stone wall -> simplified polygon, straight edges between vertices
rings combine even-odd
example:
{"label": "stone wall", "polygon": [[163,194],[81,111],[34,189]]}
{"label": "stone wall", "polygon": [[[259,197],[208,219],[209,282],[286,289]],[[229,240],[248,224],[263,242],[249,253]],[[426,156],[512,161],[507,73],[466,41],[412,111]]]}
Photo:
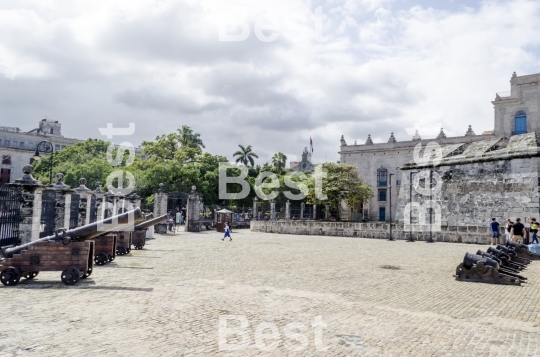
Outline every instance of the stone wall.
{"label": "stone wall", "polygon": [[[260,232],[305,235],[332,236],[367,238],[380,239],[388,239],[390,236],[390,224],[383,222],[366,223],[348,222],[302,221],[282,221],[251,221],[250,225],[251,231]],[[440,232],[432,232],[433,239],[438,242],[452,242],[485,244],[489,244],[490,238],[488,227],[466,226],[443,226]],[[409,231],[403,231],[403,226],[392,224],[393,238],[398,239],[405,240],[409,238]],[[412,233],[413,239],[423,241],[429,240],[429,226],[426,230]],[[504,236],[501,229],[501,243]]]}

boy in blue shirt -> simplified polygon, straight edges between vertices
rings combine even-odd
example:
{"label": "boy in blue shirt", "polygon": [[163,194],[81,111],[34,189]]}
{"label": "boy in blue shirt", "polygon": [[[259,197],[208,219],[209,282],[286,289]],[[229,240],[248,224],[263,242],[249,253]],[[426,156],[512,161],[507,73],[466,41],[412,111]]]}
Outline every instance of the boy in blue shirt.
{"label": "boy in blue shirt", "polygon": [[222,237],[222,241],[227,237],[231,238],[230,239],[230,241],[232,241],[232,237],[230,235],[230,230],[228,222],[225,227],[225,233],[223,239]]}

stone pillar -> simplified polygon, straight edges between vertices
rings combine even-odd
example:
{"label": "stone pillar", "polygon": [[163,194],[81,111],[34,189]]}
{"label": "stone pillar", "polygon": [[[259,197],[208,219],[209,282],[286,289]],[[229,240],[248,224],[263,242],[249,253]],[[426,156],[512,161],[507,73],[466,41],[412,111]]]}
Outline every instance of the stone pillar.
{"label": "stone pillar", "polygon": [[79,213],[78,226],[81,226],[89,224],[90,206],[91,190],[86,187],[87,180],[84,178],[80,178],[79,183],[81,185],[74,190],[79,194],[80,198],[79,205]]}
{"label": "stone pillar", "polygon": [[130,210],[141,207],[141,197],[137,195],[138,194],[134,191],[129,197],[128,195],[128,199],[130,203],[129,211]]}
{"label": "stone pillar", "polygon": [[71,195],[75,193],[68,185],[64,184],[63,180],[64,176],[63,173],[57,173],[56,176],[56,183],[48,186],[54,190],[55,190],[56,196],[56,204],[55,213],[54,230],[63,229],[69,230],[69,223],[71,203]]}
{"label": "stone pillar", "polygon": [[312,219],[315,220],[317,219],[317,205],[315,204],[313,204],[313,215]]}
{"label": "stone pillar", "polygon": [[253,205],[252,218],[254,220],[258,220],[258,200],[256,196],[253,201]]}
{"label": "stone pillar", "polygon": [[13,235],[19,240],[15,244],[25,244],[35,240],[39,239],[41,212],[41,196],[44,186],[41,182],[34,179],[32,175],[34,168],[30,165],[25,165],[22,170],[24,174],[21,179],[17,179],[14,183],[5,184],[16,192],[12,197],[15,200],[12,204],[12,208],[20,210],[19,215],[18,232]]}
{"label": "stone pillar", "polygon": [[275,205],[275,201],[272,200],[270,203],[271,210],[270,219],[271,220],[273,221],[276,220],[276,214]]}
{"label": "stone pillar", "polygon": [[[166,192],[165,192],[163,188],[164,184],[160,182],[158,191],[154,195],[154,218],[167,214],[167,200],[168,196]],[[167,232],[167,224],[165,223],[155,224],[155,233],[166,234]]]}
{"label": "stone pillar", "polygon": [[300,220],[303,220],[304,218],[305,203],[303,202],[301,203],[300,214]]}
{"label": "stone pillar", "polygon": [[200,232],[199,221],[199,210],[200,206],[199,195],[196,191],[196,186],[192,186],[192,191],[189,195],[187,203],[187,221],[186,226],[188,232]]}
{"label": "stone pillar", "polygon": [[94,194],[96,198],[96,207],[95,205],[96,213],[96,221],[100,221],[104,219],[105,206],[104,201],[104,197],[105,193],[104,192],[101,188],[101,182],[97,181],[95,185],[96,185],[96,190],[95,188]]}
{"label": "stone pillar", "polygon": [[111,186],[104,196],[104,219],[112,217],[114,215],[115,203],[115,194],[112,190],[112,186]]}
{"label": "stone pillar", "polygon": [[330,217],[330,212],[329,205],[325,205],[325,219],[329,219]]}
{"label": "stone pillar", "polygon": [[285,215],[285,219],[286,221],[290,221],[290,204],[289,200],[287,200],[286,205]]}

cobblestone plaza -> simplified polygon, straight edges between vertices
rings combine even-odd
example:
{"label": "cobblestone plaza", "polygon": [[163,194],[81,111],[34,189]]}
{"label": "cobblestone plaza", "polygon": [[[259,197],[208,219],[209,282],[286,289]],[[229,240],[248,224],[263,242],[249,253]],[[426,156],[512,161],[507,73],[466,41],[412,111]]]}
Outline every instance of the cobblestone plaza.
{"label": "cobblestone plaza", "polygon": [[[221,234],[213,232],[167,234],[147,242],[145,249],[119,257],[109,265],[95,268],[91,277],[74,286],[64,286],[58,273],[43,272],[33,281],[23,281],[14,287],[0,287],[0,356],[369,356],[536,356],[540,329],[540,278],[540,262],[533,262],[524,273],[530,280],[521,287],[458,282],[452,276],[465,253],[486,248],[478,245],[443,243],[436,244],[396,242],[373,239],[303,236],[256,233],[247,230],[233,232],[233,242],[220,240]],[[241,315],[250,325],[242,329],[249,334],[250,346],[236,351],[220,350],[218,329],[220,316]],[[265,351],[258,347],[254,335],[261,323],[274,324],[280,332],[277,339],[263,339],[264,345],[280,342],[274,351]],[[292,323],[304,324],[306,341],[285,337],[285,327]],[[315,342],[316,333],[312,325],[319,315],[323,322],[322,345]],[[230,334],[228,344],[241,343],[241,336]],[[230,319],[228,327],[238,327],[241,321]]]}

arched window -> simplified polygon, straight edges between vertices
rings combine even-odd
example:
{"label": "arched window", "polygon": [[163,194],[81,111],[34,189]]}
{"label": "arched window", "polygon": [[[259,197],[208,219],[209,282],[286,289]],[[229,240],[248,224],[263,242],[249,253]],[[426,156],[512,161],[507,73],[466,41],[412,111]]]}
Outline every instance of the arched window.
{"label": "arched window", "polygon": [[527,131],[526,115],[524,111],[519,111],[515,114],[514,125],[514,135],[517,135],[526,133]]}

